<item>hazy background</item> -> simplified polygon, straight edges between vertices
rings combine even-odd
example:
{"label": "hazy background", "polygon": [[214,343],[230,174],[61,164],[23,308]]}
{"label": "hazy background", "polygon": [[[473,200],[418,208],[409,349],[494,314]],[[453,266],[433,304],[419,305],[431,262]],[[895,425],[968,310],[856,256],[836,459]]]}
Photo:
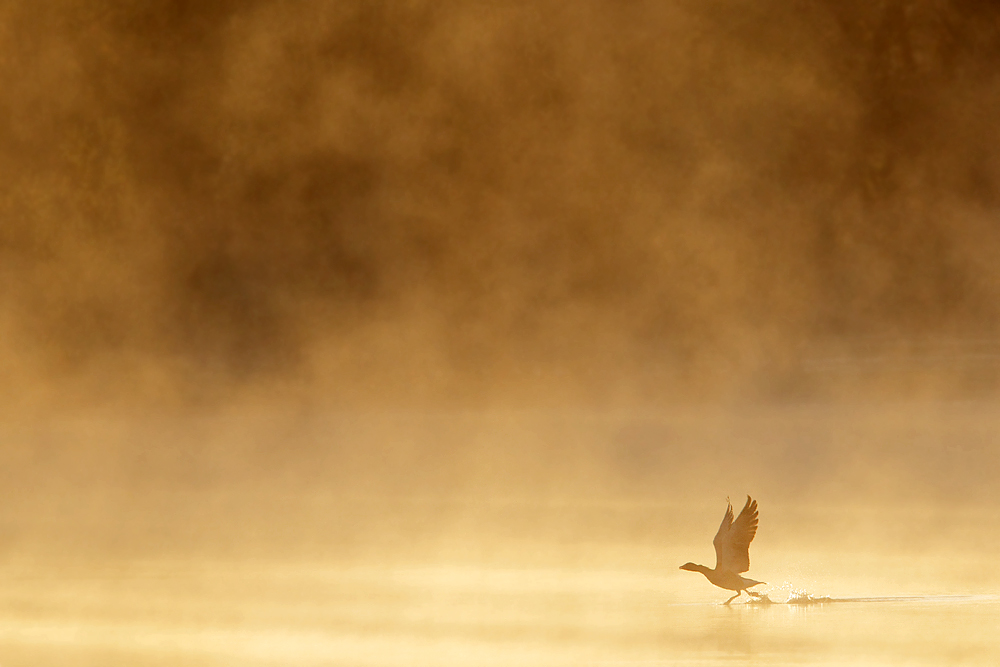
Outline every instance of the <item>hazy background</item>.
{"label": "hazy background", "polygon": [[[726,495],[761,495],[763,537],[770,504],[919,503],[911,517],[996,500],[1000,360],[1000,6],[969,0],[452,2],[345,0],[329,2],[5,1],[0,8],[0,408],[7,543],[30,553],[41,536],[100,554],[212,544],[239,552],[296,545],[314,554],[425,552],[499,558],[525,534],[546,535],[559,562],[608,531],[607,543],[710,536]],[[689,529],[668,520],[677,501],[701,506]],[[874,528],[865,533],[913,550],[915,535]],[[863,534],[864,521],[845,519],[838,536]]]}

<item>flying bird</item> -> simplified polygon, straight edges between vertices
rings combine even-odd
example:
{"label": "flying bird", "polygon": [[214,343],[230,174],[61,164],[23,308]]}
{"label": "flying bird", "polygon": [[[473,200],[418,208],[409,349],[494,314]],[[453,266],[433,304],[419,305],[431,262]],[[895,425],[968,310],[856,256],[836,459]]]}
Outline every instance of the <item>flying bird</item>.
{"label": "flying bird", "polygon": [[716,551],[717,561],[715,569],[689,562],[679,567],[683,570],[701,572],[712,584],[737,593],[723,604],[729,604],[744,591],[759,598],[760,594],[747,590],[753,586],[766,583],[742,577],[739,573],[749,571],[749,546],[757,531],[758,521],[757,503],[748,495],[746,504],[735,521],[732,504],[727,497],[728,508],[713,542]]}

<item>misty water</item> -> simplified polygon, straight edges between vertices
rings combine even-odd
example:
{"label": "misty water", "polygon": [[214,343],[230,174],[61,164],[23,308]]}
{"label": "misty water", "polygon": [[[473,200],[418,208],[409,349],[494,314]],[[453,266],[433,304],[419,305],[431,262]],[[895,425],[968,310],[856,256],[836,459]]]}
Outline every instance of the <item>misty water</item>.
{"label": "misty water", "polygon": [[[6,567],[0,617],[0,654],[5,665],[496,665],[664,665],[994,664],[1000,653],[998,595],[968,592],[988,586],[960,586],[951,581],[874,582],[855,571],[856,559],[799,553],[836,570],[826,570],[810,594],[792,584],[765,587],[768,602],[744,600],[722,606],[725,593],[675,572],[666,558],[655,558],[663,567],[509,567],[442,563],[387,566],[331,563],[163,561],[123,563],[114,568]],[[921,570],[947,563],[919,562]]]}
{"label": "misty water", "polygon": [[[88,559],[72,552],[28,559],[9,558],[0,572],[0,659],[3,665],[369,665],[373,666],[582,665],[890,665],[995,664],[1000,655],[1000,581],[991,550],[967,550],[982,539],[953,544],[918,540],[909,545],[824,538],[805,526],[830,520],[837,510],[765,506],[761,530],[752,549],[752,575],[769,580],[758,600],[745,595],[726,607],[727,592],[710,586],[700,574],[677,570],[688,557],[713,563],[711,540],[715,522],[701,527],[701,541],[662,533],[661,539],[635,538],[635,526],[685,509],[677,506],[588,506],[577,507],[503,507],[477,511],[481,529],[438,540],[430,553],[402,545],[396,550],[381,544],[357,545],[353,558],[248,554]],[[517,525],[539,525],[539,512],[552,527],[569,517],[594,521],[592,535],[520,530]],[[917,514],[900,508],[862,512],[866,520],[900,522],[917,531],[927,522]],[[948,518],[957,534],[974,535],[982,525],[982,513],[966,512]],[[796,547],[785,532],[801,532],[807,544]],[[700,517],[712,513],[695,505],[689,510]]]}
{"label": "misty water", "polygon": [[[0,665],[346,665],[357,666],[598,665],[888,665],[995,664],[1000,657],[1000,573],[995,566],[1000,526],[995,514],[996,416],[990,403],[931,403],[888,406],[826,405],[619,413],[254,413],[161,419],[83,419],[24,424],[3,430],[7,499],[0,513],[6,544],[0,559]],[[757,601],[745,595],[726,607],[729,593],[678,567],[688,561],[714,566],[713,538],[729,495],[738,506],[747,492],[760,502],[760,527],[751,548],[750,577],[768,582]]]}

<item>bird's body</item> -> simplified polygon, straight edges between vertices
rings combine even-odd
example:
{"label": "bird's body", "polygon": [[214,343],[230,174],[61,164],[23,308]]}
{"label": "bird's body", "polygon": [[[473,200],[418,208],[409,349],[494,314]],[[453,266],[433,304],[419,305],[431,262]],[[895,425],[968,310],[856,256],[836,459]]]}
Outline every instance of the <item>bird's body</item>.
{"label": "bird's body", "polygon": [[758,522],[757,503],[748,496],[746,505],[734,521],[733,505],[729,504],[721,525],[713,541],[717,557],[717,563],[714,569],[688,562],[679,569],[700,572],[713,584],[718,587],[737,592],[725,604],[729,603],[744,591],[756,596],[748,589],[756,585],[766,583],[739,576],[749,570],[749,546],[756,533]]}
{"label": "bird's body", "polygon": [[696,565],[694,568],[682,566],[682,569],[687,569],[700,572],[713,584],[721,588],[738,592],[745,590],[755,585],[765,583],[743,577],[736,573],[725,570],[714,570],[702,565]]}

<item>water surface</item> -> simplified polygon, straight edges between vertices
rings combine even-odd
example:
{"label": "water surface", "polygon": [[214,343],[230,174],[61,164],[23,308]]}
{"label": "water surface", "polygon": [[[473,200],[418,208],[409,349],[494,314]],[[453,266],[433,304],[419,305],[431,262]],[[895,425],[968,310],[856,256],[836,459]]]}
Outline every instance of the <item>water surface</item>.
{"label": "water surface", "polygon": [[1000,655],[1000,597],[989,594],[923,594],[869,595],[859,587],[853,596],[801,590],[789,584],[763,587],[767,597],[721,605],[727,594],[683,572],[597,567],[507,567],[461,564],[368,565],[302,562],[158,560],[94,567],[8,565],[0,612],[0,658],[4,665],[369,665],[373,666],[584,665],[890,665],[995,664]]}

